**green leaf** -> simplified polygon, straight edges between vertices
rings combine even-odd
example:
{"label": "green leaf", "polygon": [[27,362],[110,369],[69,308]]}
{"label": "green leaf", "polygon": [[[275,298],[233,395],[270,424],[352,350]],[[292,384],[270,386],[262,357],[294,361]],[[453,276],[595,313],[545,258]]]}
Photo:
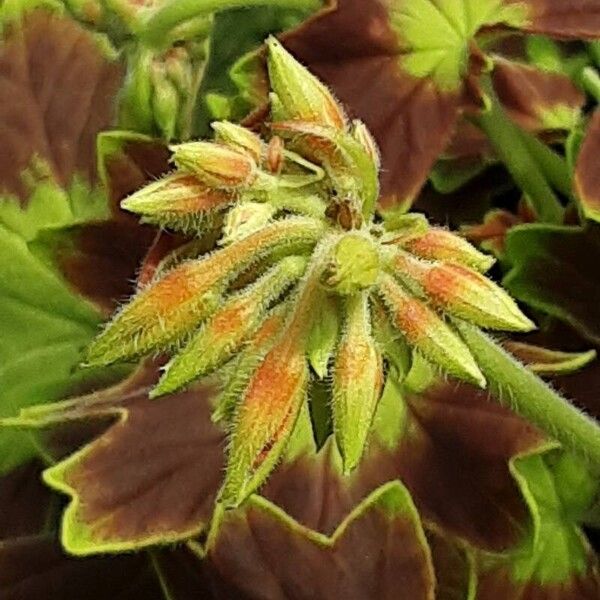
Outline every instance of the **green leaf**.
{"label": "green leaf", "polygon": [[60,229],[96,220],[101,220],[107,218],[109,214],[106,196],[102,189],[93,189],[80,177],[76,176],[65,190],[50,179],[42,179],[32,185],[32,192],[25,207],[21,207],[14,197],[8,197],[0,198],[0,225],[17,234],[27,241],[31,241],[42,231],[46,229]]}
{"label": "green leaf", "polygon": [[340,325],[338,311],[338,305],[333,297],[324,296],[318,304],[319,315],[315,320],[308,339],[307,354],[310,363],[320,380],[327,376],[328,370],[329,362],[333,355],[338,340]]}
{"label": "green leaf", "polygon": [[[60,398],[79,382],[92,376],[92,372],[77,371],[81,349],[94,337],[101,318],[93,306],[75,295],[53,270],[34,256],[22,238],[0,226],[0,263],[2,271],[0,282],[0,320],[2,332],[0,339],[0,417],[11,416],[23,407]],[[0,434],[0,473],[9,470],[36,453],[28,437],[18,432],[1,429]]]}
{"label": "green leaf", "polygon": [[511,463],[511,470],[525,498],[531,515],[531,526],[520,543],[505,555],[485,556],[481,559],[482,598],[493,597],[489,590],[500,581],[505,581],[503,588],[517,598],[522,587],[537,589],[536,597],[564,597],[554,595],[551,590],[561,589],[567,598],[593,598],[588,593],[598,582],[590,547],[579,525],[585,511],[592,503],[598,492],[599,484],[582,463],[571,455],[557,450],[546,451],[515,458]]}
{"label": "green leaf", "polygon": [[389,10],[392,26],[408,50],[401,60],[405,69],[415,77],[421,78],[430,76],[442,90],[452,90],[460,87],[462,80],[468,69],[469,43],[483,26],[502,23],[517,28],[525,22],[527,17],[527,9],[521,4],[507,4],[501,0],[436,0],[411,0],[407,2],[397,2],[392,4]]}
{"label": "green leaf", "polygon": [[[67,551],[78,556],[109,552],[123,552],[159,543],[171,543],[203,532],[212,513],[214,499],[222,478],[224,434],[210,420],[210,403],[214,390],[205,384],[180,394],[168,395],[160,401],[149,401],[148,391],[157,378],[158,368],[141,369],[120,384],[95,393],[50,405],[26,409],[4,424],[19,428],[43,429],[70,422],[104,422],[111,417],[114,422],[99,437],[44,472],[46,484],[72,498],[63,514],[62,543]],[[186,489],[185,500],[180,494]]]}

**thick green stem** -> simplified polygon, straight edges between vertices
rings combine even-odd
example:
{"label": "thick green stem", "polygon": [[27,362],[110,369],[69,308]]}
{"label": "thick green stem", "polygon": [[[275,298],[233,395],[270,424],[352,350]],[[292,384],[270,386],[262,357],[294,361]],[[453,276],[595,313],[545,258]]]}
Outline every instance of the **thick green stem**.
{"label": "thick green stem", "polygon": [[226,9],[259,6],[271,6],[284,9],[294,9],[310,11],[318,9],[321,5],[321,0],[171,0],[151,16],[139,33],[146,43],[160,45],[167,34],[175,27],[184,22],[201,14],[208,14]]}
{"label": "thick green stem", "polygon": [[520,130],[522,139],[530,153],[536,161],[547,180],[554,188],[568,198],[571,198],[573,194],[571,173],[570,172],[566,160],[558,154],[534,135],[524,130]]}
{"label": "thick green stem", "polygon": [[564,448],[580,455],[588,460],[594,468],[600,470],[600,425],[563,398],[539,378],[477,328],[462,321],[456,321],[455,325],[475,357],[495,399],[529,421],[551,437],[561,443]]}
{"label": "thick green stem", "polygon": [[536,160],[531,154],[518,126],[509,118],[496,95],[491,82],[490,76],[482,78],[482,86],[490,100],[490,109],[475,117],[475,121],[486,134],[499,157],[503,162],[515,181],[527,196],[534,210],[541,221],[558,224],[562,222],[563,209]]}

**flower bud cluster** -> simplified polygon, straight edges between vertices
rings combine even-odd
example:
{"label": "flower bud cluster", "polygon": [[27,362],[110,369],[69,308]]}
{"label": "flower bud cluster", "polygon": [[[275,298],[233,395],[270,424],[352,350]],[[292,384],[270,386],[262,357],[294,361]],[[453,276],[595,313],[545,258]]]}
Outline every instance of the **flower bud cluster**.
{"label": "flower bud cluster", "polygon": [[210,228],[220,236],[212,252],[180,260],[145,286],[120,311],[87,351],[88,364],[104,364],[163,351],[173,356],[152,394],[155,398],[181,389],[199,378],[218,372],[225,383],[214,419],[227,422],[231,432],[226,480],[219,499],[227,506],[237,506],[263,483],[284,452],[306,403],[311,378],[331,380],[331,413],[335,438],[346,472],[358,466],[367,444],[386,372],[400,373],[414,352],[446,374],[484,387],[487,381],[454,323],[463,320],[487,329],[526,331],[534,327],[505,292],[483,274],[494,262],[456,234],[429,225],[422,215],[406,215],[381,223],[375,213],[378,188],[379,152],[364,124],[350,121],[327,88],[299,64],[275,39],[267,41],[271,96],[271,118],[262,137],[247,128],[228,122],[214,123],[214,139],[172,146],[175,172],[133,194],[121,205],[152,223],[200,235]]}

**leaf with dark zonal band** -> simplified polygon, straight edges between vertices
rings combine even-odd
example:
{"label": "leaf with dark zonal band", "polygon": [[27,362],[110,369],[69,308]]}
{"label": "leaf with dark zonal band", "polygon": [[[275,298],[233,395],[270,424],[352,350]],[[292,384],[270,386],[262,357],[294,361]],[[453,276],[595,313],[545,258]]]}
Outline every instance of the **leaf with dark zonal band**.
{"label": "leaf with dark zonal band", "polygon": [[591,226],[587,229],[530,224],[516,227],[509,231],[506,240],[506,256],[512,268],[504,279],[504,284],[514,297],[534,307],[569,323],[591,342],[600,342],[600,274],[598,268],[600,257],[600,232],[597,226]]}
{"label": "leaf with dark zonal band", "polygon": [[329,0],[322,12],[283,38],[286,47],[328,85],[352,113],[363,119],[378,141],[382,154],[382,204],[387,207],[413,199],[425,181],[429,169],[449,140],[459,113],[461,87],[460,80],[445,89],[441,89],[430,75],[425,73],[420,77],[410,73],[403,67],[402,56],[406,44],[392,28],[389,14],[384,4],[378,0]]}
{"label": "leaf with dark zonal band", "polygon": [[16,194],[25,203],[30,193],[21,177],[23,170],[29,167],[34,156],[45,161],[59,184],[67,186],[76,172],[93,182],[95,174],[95,142],[97,133],[111,124],[114,113],[114,99],[122,78],[120,65],[108,60],[92,36],[73,21],[44,11],[35,11],[8,27],[0,47],[0,138],[3,142],[0,157],[0,191]]}
{"label": "leaf with dark zonal band", "polygon": [[426,391],[407,397],[405,406],[403,398],[386,387],[375,421],[375,430],[379,432],[391,428],[380,441],[374,439],[359,469],[349,477],[340,477],[339,460],[330,442],[315,456],[303,456],[275,471],[261,493],[306,526],[330,535],[346,513],[371,491],[384,482],[396,479],[403,481],[411,493],[422,517],[447,533],[457,536],[478,547],[501,550],[517,542],[528,517],[526,507],[509,470],[508,463],[511,458],[538,447],[542,439],[533,428],[471,386],[450,383],[435,385]]}
{"label": "leaf with dark zonal band", "polygon": [[155,368],[138,373],[118,386],[73,400],[23,411],[20,416],[4,423],[22,427],[45,427],[67,420],[88,420],[109,415],[117,416],[117,421],[95,440],[74,454],[45,471],[44,478],[49,485],[71,496],[71,501],[64,514],[62,532],[63,545],[71,554],[82,555],[104,552],[119,552],[158,543],[168,543],[200,533],[211,515],[214,498],[222,479],[224,434],[211,423],[209,400],[214,390],[205,385],[155,401],[148,400],[148,393],[158,375]]}
{"label": "leaf with dark zonal band", "polygon": [[493,81],[495,90],[511,118],[526,130],[539,132],[545,130],[570,130],[576,125],[585,102],[585,96],[572,82],[568,77],[562,74],[543,71],[528,65],[495,57],[494,62]]}
{"label": "leaf with dark zonal band", "polygon": [[515,459],[512,469],[527,501],[532,515],[531,526],[517,547],[502,555],[481,555],[479,562],[478,600],[495,600],[499,598],[521,598],[525,600],[594,600],[600,597],[600,573],[597,562],[579,525],[585,512],[591,505],[598,491],[598,482],[578,459],[558,451]]}
{"label": "leaf with dark zonal band", "polygon": [[321,600],[392,600],[400,596],[414,600],[433,600],[435,583],[430,554],[417,512],[407,490],[398,482],[391,482],[375,490],[347,515],[330,537],[314,532],[292,519],[276,506],[258,496],[251,497],[243,510],[227,512],[210,542],[204,567],[216,600],[236,599],[245,600],[306,600],[314,598]]}
{"label": "leaf with dark zonal band", "polygon": [[575,189],[585,216],[596,221],[600,221],[600,110],[596,110],[587,129],[576,164],[575,173]]}
{"label": "leaf with dark zonal band", "polygon": [[62,552],[58,543],[47,535],[21,538],[0,543],[0,597],[4,600],[128,600],[165,600],[158,581],[147,556],[142,554],[114,557],[106,557],[82,559],[69,557]]}

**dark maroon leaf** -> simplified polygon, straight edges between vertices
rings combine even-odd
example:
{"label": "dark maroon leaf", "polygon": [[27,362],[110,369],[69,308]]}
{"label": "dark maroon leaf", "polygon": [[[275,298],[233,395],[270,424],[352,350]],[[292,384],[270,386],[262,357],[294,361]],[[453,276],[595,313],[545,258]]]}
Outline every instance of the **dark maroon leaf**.
{"label": "dark maroon leaf", "polygon": [[562,74],[543,71],[522,63],[496,58],[493,74],[494,87],[509,116],[523,128],[532,131],[539,131],[549,129],[569,129],[576,121],[580,110],[585,102],[585,95],[578,90],[569,78]]}
{"label": "dark maroon leaf", "polygon": [[223,462],[223,433],[211,423],[209,400],[213,390],[205,385],[155,401],[148,400],[148,392],[157,376],[156,369],[136,374],[119,386],[64,403],[23,414],[22,425],[42,427],[66,421],[89,420],[93,417],[119,416],[118,420],[94,441],[45,472],[44,476],[47,483],[73,497],[63,519],[62,539],[66,548],[74,554],[87,554],[108,551],[122,551],[157,543],[163,543],[189,537],[203,530],[212,512],[214,498],[221,482]]}
{"label": "dark maroon leaf", "polygon": [[244,509],[227,513],[209,550],[205,568],[215,599],[220,600],[235,598],[241,600],[352,600],[390,600],[404,597],[413,600],[432,600],[434,596],[434,577],[425,538],[418,522],[403,498],[400,483],[394,483],[377,490],[365,503],[345,519],[341,527],[329,539],[317,535],[291,520],[269,502],[253,497]]}
{"label": "dark maroon leaf", "polygon": [[528,9],[527,24],[521,28],[527,31],[544,34],[557,38],[568,39],[595,39],[600,37],[600,4],[595,0],[505,0],[506,4],[511,3],[525,4]]}
{"label": "dark maroon leaf", "polygon": [[131,555],[114,558],[79,559],[66,556],[61,550],[57,542],[48,537],[39,536],[17,539],[0,544],[0,597],[5,600],[165,600],[151,565],[145,554]]}
{"label": "dark maroon leaf", "polygon": [[515,297],[533,307],[569,323],[590,341],[597,343],[600,339],[600,291],[598,265],[600,258],[600,233],[595,225],[588,228],[548,226],[539,224],[530,224],[512,229],[507,236],[506,255],[513,268],[505,278],[504,284]]}
{"label": "dark maroon leaf", "polygon": [[589,218],[600,222],[600,110],[596,110],[589,125],[577,160],[575,172],[575,189],[585,215]]}
{"label": "dark maroon leaf", "polygon": [[21,179],[22,171],[29,166],[34,155],[45,160],[59,183],[65,186],[75,173],[81,173],[91,180],[95,177],[95,146],[97,133],[111,124],[113,119],[115,99],[122,77],[121,67],[105,58],[92,36],[72,20],[43,11],[36,11],[26,16],[23,21],[10,26],[0,47],[0,139],[2,146],[0,157],[0,191],[15,193],[24,201],[29,197],[28,191]]}
{"label": "dark maroon leaf", "polygon": [[31,462],[15,469],[11,472],[0,477],[0,540],[16,537],[38,534],[43,528],[47,518],[50,504],[51,493],[43,484],[41,477],[42,466],[35,462]]}
{"label": "dark maroon leaf", "polygon": [[374,446],[361,466],[350,478],[342,479],[331,460],[331,446],[327,444],[318,457],[302,457],[289,465],[283,465],[271,476],[262,493],[296,519],[308,527],[330,534],[344,517],[364,496],[383,482],[398,478],[407,485],[423,518],[435,523],[446,532],[465,538],[478,547],[501,550],[509,546],[519,539],[528,517],[528,512],[509,470],[508,460],[537,446],[541,438],[531,426],[487,398],[484,393],[466,385],[446,384],[409,399],[409,422],[406,427],[407,433],[396,450],[390,451]]}

